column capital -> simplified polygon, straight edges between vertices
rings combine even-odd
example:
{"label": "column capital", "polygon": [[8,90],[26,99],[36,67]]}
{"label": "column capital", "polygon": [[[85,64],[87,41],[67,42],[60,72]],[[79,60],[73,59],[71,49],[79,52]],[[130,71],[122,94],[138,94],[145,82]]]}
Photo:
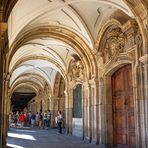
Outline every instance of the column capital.
{"label": "column capital", "polygon": [[7,23],[3,22],[0,22],[0,50],[1,52],[5,51],[5,52],[9,50],[3,50],[6,49],[6,47],[8,44],[8,40],[7,27]]}
{"label": "column capital", "polygon": [[0,31],[1,29],[0,33],[0,37],[2,37],[2,35],[6,32],[7,28],[7,23],[3,22],[0,22]]}
{"label": "column capital", "polygon": [[89,80],[90,85],[95,87],[96,86],[99,84],[99,80],[97,78],[93,78]]}

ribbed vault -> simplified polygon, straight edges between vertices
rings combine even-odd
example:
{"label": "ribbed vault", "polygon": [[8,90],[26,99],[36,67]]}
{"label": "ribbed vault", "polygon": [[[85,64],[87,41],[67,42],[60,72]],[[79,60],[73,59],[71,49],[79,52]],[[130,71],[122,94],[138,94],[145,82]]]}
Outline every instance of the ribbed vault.
{"label": "ribbed vault", "polygon": [[[137,0],[133,3],[129,1],[125,0],[120,0],[116,1],[112,0],[91,0],[51,0],[53,1],[45,0],[36,0],[36,2],[28,0],[18,0],[14,6],[15,1],[13,1],[14,8],[12,10],[9,16],[8,22],[9,50],[7,61],[7,66],[8,72],[11,76],[9,85],[11,92],[15,91],[15,87],[23,82],[25,86],[28,83],[35,87],[39,90],[44,88],[46,83],[50,89],[52,94],[54,93],[53,89],[56,81],[56,77],[57,73],[60,73],[64,79],[66,85],[68,80],[67,75],[69,63],[75,56],[78,56],[81,61],[84,68],[84,80],[82,81],[87,81],[89,79],[98,77],[97,63],[95,57],[96,52],[98,45],[99,47],[100,36],[102,33],[101,29],[107,21],[109,19],[115,19],[116,23],[121,24],[125,22],[129,19],[136,19],[139,26],[142,32],[143,38],[145,38],[145,32],[143,28],[143,22],[140,22],[140,18],[145,17],[146,11],[145,13],[146,5],[144,0],[141,6],[144,10],[143,15],[139,14],[137,18],[138,12],[135,7],[140,2]],[[120,22],[120,17],[117,16],[122,16],[124,22]],[[10,10],[6,12],[8,14]],[[8,2],[5,4],[8,5]]]}

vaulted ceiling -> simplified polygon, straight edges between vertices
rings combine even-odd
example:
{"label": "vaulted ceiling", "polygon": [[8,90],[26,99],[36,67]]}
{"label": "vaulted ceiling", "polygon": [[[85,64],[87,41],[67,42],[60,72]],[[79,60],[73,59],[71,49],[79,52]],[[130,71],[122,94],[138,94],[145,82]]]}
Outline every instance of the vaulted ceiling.
{"label": "vaulted ceiling", "polygon": [[[79,36],[91,50],[94,48],[95,42],[102,25],[109,19],[111,19],[114,14],[118,17],[120,14],[126,17],[135,18],[128,6],[124,2],[123,0],[58,0],[18,0],[18,1],[13,8],[8,20],[8,26],[9,42],[10,52],[12,52],[13,48],[11,48],[16,40],[27,32],[31,32],[34,28],[38,28],[46,26],[54,26],[61,31],[59,28],[63,28],[72,32]],[[52,91],[56,75],[59,72],[64,78],[64,72],[66,72],[67,67],[70,60],[75,55],[80,56],[73,46],[57,38],[38,36],[38,37],[27,40],[22,46],[18,48],[11,59],[9,67],[9,71],[11,74],[10,84],[9,85],[13,90],[22,88],[21,83],[29,87],[33,87],[37,90],[44,87],[45,83],[49,84]]]}

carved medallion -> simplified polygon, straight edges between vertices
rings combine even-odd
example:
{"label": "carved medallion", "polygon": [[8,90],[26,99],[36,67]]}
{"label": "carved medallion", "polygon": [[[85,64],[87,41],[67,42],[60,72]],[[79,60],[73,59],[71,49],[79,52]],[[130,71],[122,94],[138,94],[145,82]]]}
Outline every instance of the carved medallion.
{"label": "carved medallion", "polygon": [[103,63],[105,63],[114,58],[115,57],[116,57],[121,53],[123,52],[125,43],[125,39],[121,29],[119,28],[115,28],[111,30],[109,30],[111,31],[107,33],[105,38],[102,39],[105,39],[105,42],[103,41],[105,43],[103,47],[100,48],[102,48],[101,53],[103,54],[101,54],[103,59]]}

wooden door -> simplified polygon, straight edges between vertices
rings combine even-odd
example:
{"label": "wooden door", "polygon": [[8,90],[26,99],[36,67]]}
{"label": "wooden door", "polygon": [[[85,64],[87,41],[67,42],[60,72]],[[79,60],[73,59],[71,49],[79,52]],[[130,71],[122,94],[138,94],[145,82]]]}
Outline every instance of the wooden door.
{"label": "wooden door", "polygon": [[134,107],[133,93],[132,80],[132,69],[131,65],[127,65],[121,68],[112,75],[112,87],[113,105],[113,127],[114,145],[116,145],[117,147],[126,148],[131,148],[135,147],[135,134]]}

